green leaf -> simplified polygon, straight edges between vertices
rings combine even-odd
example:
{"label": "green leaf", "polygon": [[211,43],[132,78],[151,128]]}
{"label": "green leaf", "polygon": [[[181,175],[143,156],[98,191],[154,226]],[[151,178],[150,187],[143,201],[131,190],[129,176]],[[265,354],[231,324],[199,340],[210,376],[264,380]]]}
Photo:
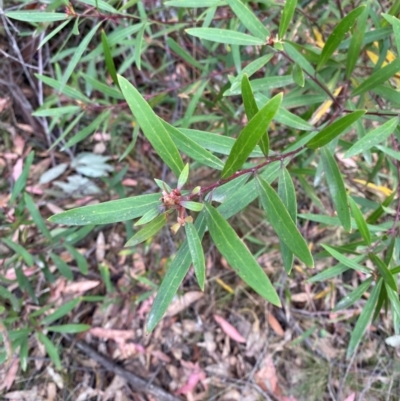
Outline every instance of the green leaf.
{"label": "green leaf", "polygon": [[140,69],[141,71],[141,61],[142,49],[143,39],[144,33],[147,28],[147,23],[144,23],[140,30],[138,32],[136,36],[135,45],[134,43],[135,53],[134,52],[135,59],[135,63],[139,71]]}
{"label": "green leaf", "polygon": [[225,165],[221,175],[223,179],[228,177],[239,169],[246,160],[264,134],[278,109],[282,100],[282,92],[270,99],[266,104],[249,122],[239,135],[234,144]]}
{"label": "green leaf", "polygon": [[190,201],[182,201],[181,200],[180,205],[189,210],[191,210],[197,212],[201,211],[203,208],[203,204],[201,203]]}
{"label": "green leaf", "polygon": [[397,285],[395,280],[393,276],[388,268],[381,258],[371,252],[368,255],[371,261],[374,263],[378,270],[385,283],[395,291],[397,292]]}
{"label": "green leaf", "polygon": [[6,288],[2,286],[0,286],[0,296],[1,298],[9,300],[12,306],[12,308],[14,311],[19,312],[21,308],[20,306],[20,302],[16,296]]}
{"label": "green leaf", "polygon": [[101,33],[102,47],[103,45],[104,58],[106,65],[108,71],[114,83],[119,88],[119,84],[116,70],[110,47],[108,43],[107,36],[104,31],[103,29]]}
{"label": "green leaf", "polygon": [[336,259],[344,265],[356,271],[365,273],[366,274],[370,275],[372,274],[371,270],[361,265],[357,262],[357,258],[351,259],[345,256],[341,253],[337,251],[329,246],[322,243],[322,247],[330,254]]}
{"label": "green leaf", "polygon": [[305,81],[303,70],[299,66],[296,62],[293,67],[292,74],[293,79],[296,84],[301,87],[304,87]]}
{"label": "green leaf", "polygon": [[339,301],[333,311],[337,311],[342,309],[346,309],[353,305],[354,303],[364,295],[369,288],[373,280],[373,277],[370,277],[366,280],[356,288],[343,298]]}
{"label": "green leaf", "polygon": [[321,53],[319,61],[317,66],[317,70],[320,70],[322,66],[326,63],[343,40],[346,34],[351,28],[360,14],[363,12],[366,6],[362,5],[353,10],[347,15],[343,18],[335,28],[327,40]]}
{"label": "green leaf", "polygon": [[200,2],[197,0],[170,0],[163,3],[167,6],[172,7],[186,7],[195,8],[212,7],[217,6],[221,4],[221,0],[203,0]]}
{"label": "green leaf", "polygon": [[30,267],[34,265],[34,259],[32,255],[22,246],[6,237],[2,238],[2,240],[5,245],[11,249],[17,254],[22,257],[26,264]]}
{"label": "green leaf", "polygon": [[196,37],[214,42],[233,45],[238,45],[251,46],[262,45],[266,43],[266,38],[263,40],[256,37],[252,36],[239,32],[231,30],[226,29],[210,28],[190,28],[185,30],[188,34]]}
{"label": "green leaf", "polygon": [[[296,194],[293,182],[289,173],[286,168],[282,166],[279,177],[278,186],[278,194],[289,214],[294,223],[297,224],[297,205]],[[280,249],[285,270],[289,274],[292,268],[294,259],[294,254],[281,239],[280,242]]]}
{"label": "green leaf", "polygon": [[64,246],[66,250],[70,253],[77,263],[79,271],[85,276],[88,272],[88,264],[85,256],[81,254],[78,250],[68,243],[64,242],[63,246]]}
{"label": "green leaf", "polygon": [[57,255],[53,253],[49,253],[54,263],[59,271],[63,276],[69,280],[73,280],[73,274],[68,264]]}
{"label": "green leaf", "polygon": [[180,189],[186,184],[189,174],[189,164],[187,163],[179,176],[177,186],[178,189]]}
{"label": "green leaf", "polygon": [[339,135],[346,129],[365,114],[367,110],[357,110],[353,112],[341,118],[340,118],[330,125],[321,130],[317,135],[308,142],[306,146],[311,149],[316,149],[320,147],[324,146],[330,142]]}
{"label": "green leaf", "polygon": [[314,264],[312,256],[306,242],[300,233],[285,206],[278,195],[266,180],[265,180],[259,176],[256,179],[257,189],[260,196],[262,205],[266,213],[268,221],[269,221],[279,237],[298,258],[308,266],[313,268]]}
{"label": "green leaf", "polygon": [[283,38],[292,20],[295,10],[297,4],[297,0],[286,0],[285,3],[284,10],[283,8],[282,14],[279,25],[279,31],[278,35],[279,39]]}
{"label": "green leaf", "polygon": [[395,291],[389,286],[385,283],[386,290],[392,309],[392,311],[395,315],[396,313],[399,319],[400,317],[400,306],[399,295],[397,290]]}
{"label": "green leaf", "polygon": [[134,226],[138,226],[149,223],[151,221],[155,218],[160,214],[160,207],[156,206],[148,211],[142,216],[140,220],[137,221],[134,225]]}
{"label": "green leaf", "polygon": [[360,52],[363,42],[366,29],[366,24],[367,18],[369,14],[369,8],[367,6],[361,14],[353,31],[351,40],[347,55],[346,64],[346,78],[349,79],[354,69],[356,64],[359,59]]}
{"label": "green leaf", "polygon": [[87,324],[63,324],[65,325],[50,326],[46,327],[47,330],[51,332],[65,333],[69,333],[73,334],[76,333],[80,333],[88,330],[92,327],[91,326]]}
{"label": "green leaf", "polygon": [[82,56],[100,26],[101,26],[102,22],[100,22],[92,28],[92,29],[83,39],[78,46],[74,52],[72,57],[68,64],[62,79],[61,84],[61,88],[65,85],[74,71]]}
{"label": "green leaf", "polygon": [[400,58],[397,58],[392,62],[384,67],[381,68],[375,72],[371,75],[363,82],[352,92],[352,96],[356,96],[361,95],[366,92],[373,89],[381,84],[385,82],[394,75],[400,70]]}
{"label": "green leaf", "polygon": [[207,225],[209,229],[212,239],[220,253],[224,256],[228,263],[247,284],[260,295],[268,301],[277,306],[282,306],[277,294],[268,277],[256,261],[253,256],[243,242],[242,242],[233,229],[218,211],[209,204],[205,203]]}
{"label": "green leaf", "polygon": [[[242,90],[242,96],[246,115],[249,121],[257,114],[259,110],[254,97],[250,82],[246,73],[243,76],[241,88]],[[269,149],[269,138],[267,130],[259,141],[259,145],[264,155],[268,157]]]}
{"label": "green leaf", "polygon": [[197,231],[195,227],[192,223],[186,222],[185,227],[186,236],[194,268],[197,280],[200,288],[204,292],[205,276],[205,259],[203,250],[200,238]]}
{"label": "green leaf", "polygon": [[161,205],[160,198],[160,194],[149,194],[134,197],[126,198],[78,208],[62,212],[52,216],[48,219],[51,223],[70,225],[75,225],[108,224],[117,222],[130,220],[144,215],[148,210],[152,209],[156,206]]}
{"label": "green leaf", "polygon": [[[168,132],[177,147],[177,148],[196,161],[217,170],[222,170],[224,165],[222,161],[207,150],[197,142],[190,137],[187,132],[192,130],[178,129],[175,127],[162,120],[160,120]],[[210,134],[216,137],[218,135]],[[231,139],[230,137],[225,139]]]}
{"label": "green leaf", "polygon": [[323,167],[330,194],[337,214],[344,228],[347,232],[351,232],[351,219],[346,190],[341,173],[333,156],[327,147],[323,147],[321,150],[321,154]]}
{"label": "green leaf", "polygon": [[168,132],[150,106],[131,83],[120,75],[118,78],[121,90],[132,112],[146,137],[152,145],[162,160],[169,166],[176,176],[178,177],[184,166],[180,155]]}
{"label": "green leaf", "polygon": [[16,181],[14,186],[12,190],[11,197],[8,204],[12,205],[16,199],[17,197],[25,187],[26,186],[26,182],[28,178],[30,169],[34,158],[34,153],[35,152],[31,151],[26,159],[22,172]]}
{"label": "green leaf", "polygon": [[349,359],[355,351],[359,344],[361,340],[372,317],[376,303],[377,303],[380,290],[382,286],[382,280],[380,279],[372,290],[370,296],[365,304],[354,328],[351,335],[347,351],[346,358]]}
{"label": "green leaf", "polygon": [[196,68],[200,70],[204,70],[205,67],[201,64],[194,58],[184,49],[171,37],[169,36],[166,41],[167,44],[173,52],[177,54],[182,59]]}
{"label": "green leaf", "polygon": [[36,226],[42,233],[47,239],[51,240],[52,238],[50,233],[43,219],[32,198],[29,194],[25,192],[24,195],[24,199],[26,207],[28,210],[30,215]]}
{"label": "green leaf", "polygon": [[78,305],[81,300],[81,297],[79,297],[67,302],[59,307],[56,311],[42,319],[41,324],[43,325],[47,325],[51,323],[60,319],[65,316],[70,312]]}
{"label": "green leaf", "polygon": [[[163,280],[159,288],[151,309],[146,326],[146,331],[151,332],[162,318],[178,289],[188,271],[191,264],[192,260],[187,241],[185,241],[178,251],[165,275]],[[198,216],[195,222],[195,227],[198,233],[200,240],[203,236],[206,228],[205,219],[205,209]]]}
{"label": "green leaf", "polygon": [[236,15],[241,22],[249,31],[252,35],[264,41],[268,38],[270,34],[268,30],[249,8],[239,0],[227,0],[228,4],[232,10]]}
{"label": "green leaf", "polygon": [[50,358],[55,365],[56,369],[61,370],[62,368],[60,359],[57,348],[51,341],[47,336],[40,332],[37,333],[38,339],[44,346]]}
{"label": "green leaf", "polygon": [[361,235],[365,241],[368,245],[371,245],[371,236],[366,222],[358,206],[354,200],[350,197],[348,197],[348,199],[352,212],[355,221],[358,229]]}
{"label": "green leaf", "polygon": [[65,13],[51,13],[43,11],[9,11],[4,13],[9,18],[21,21],[28,22],[34,22],[32,23],[41,22],[52,22],[65,20],[70,17]]}
{"label": "green leaf", "polygon": [[[398,55],[400,55],[400,20],[394,16],[389,16],[391,17],[389,22],[392,24],[393,31],[394,33],[397,50]],[[389,14],[382,14],[387,20],[386,16]]]}
{"label": "green leaf", "polygon": [[384,141],[387,137],[393,133],[399,123],[399,118],[396,116],[385,123],[369,132],[348,149],[343,158],[351,157],[355,155],[371,148],[375,146]]}
{"label": "green leaf", "polygon": [[164,213],[159,216],[153,220],[146,226],[140,230],[132,237],[128,241],[125,245],[125,247],[132,247],[137,245],[145,241],[149,238],[153,236],[166,225],[167,221],[166,214]]}

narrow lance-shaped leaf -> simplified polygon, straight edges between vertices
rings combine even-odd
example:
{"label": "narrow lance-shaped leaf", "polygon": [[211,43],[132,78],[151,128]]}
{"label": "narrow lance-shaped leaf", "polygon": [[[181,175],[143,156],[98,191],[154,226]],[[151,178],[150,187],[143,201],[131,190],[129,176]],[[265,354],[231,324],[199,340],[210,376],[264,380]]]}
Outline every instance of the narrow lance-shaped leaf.
{"label": "narrow lance-shaped leaf", "polygon": [[351,231],[351,219],[346,190],[340,171],[334,158],[327,147],[323,147],[321,151],[322,160],[325,176],[335,209],[340,220],[345,230],[349,232]]}
{"label": "narrow lance-shaped leaf", "polygon": [[366,274],[372,274],[372,272],[369,268],[365,267],[358,263],[357,258],[353,258],[351,259],[347,257],[341,253],[328,245],[322,244],[322,247],[330,254],[336,259],[344,265],[347,266],[356,271],[365,273]]}
{"label": "narrow lance-shaped leaf", "polygon": [[379,256],[378,256],[373,253],[369,253],[369,257],[372,262],[374,263],[378,270],[385,283],[389,286],[395,291],[397,292],[397,285],[395,280],[393,276],[386,265]]}
{"label": "narrow lance-shaped leaf", "polygon": [[[282,166],[279,177],[278,186],[278,194],[287,210],[295,225],[297,221],[297,205],[295,189],[290,175],[286,168]],[[289,274],[292,268],[294,259],[294,254],[282,240],[280,240],[280,248],[284,267],[286,272]]]}
{"label": "narrow lance-shaped leaf", "polygon": [[278,195],[268,182],[258,176],[256,179],[257,187],[261,200],[262,205],[266,213],[268,221],[269,221],[279,237],[298,258],[308,266],[313,268],[314,264],[312,256],[306,242],[300,233],[298,229]]}
{"label": "narrow lance-shaped leaf", "polygon": [[185,222],[185,230],[189,248],[197,280],[200,288],[204,291],[205,277],[205,259],[203,249],[201,245],[201,241],[199,237],[198,233],[194,225],[189,222]]}
{"label": "narrow lance-shaped leaf", "polygon": [[107,224],[129,220],[142,216],[148,211],[161,204],[160,199],[160,194],[149,194],[135,197],[126,198],[118,200],[100,203],[100,204],[86,206],[62,212],[52,216],[48,219],[51,223],[70,225],[76,225]]}
{"label": "narrow lance-shaped leaf", "polygon": [[207,225],[209,229],[212,239],[220,253],[223,255],[229,264],[244,281],[255,291],[274,305],[281,306],[279,298],[268,277],[256,261],[253,256],[243,242],[239,238],[234,230],[218,211],[209,204],[205,203]]}
{"label": "narrow lance-shaped leaf", "polygon": [[281,40],[284,36],[292,20],[295,10],[297,4],[297,0],[286,0],[285,4],[280,21],[279,27],[279,31],[278,35]]}
{"label": "narrow lance-shaped leaf", "polygon": [[313,138],[308,142],[306,146],[311,149],[316,149],[320,147],[324,146],[330,142],[342,133],[346,129],[365,114],[367,110],[357,110],[337,120],[333,123],[323,129]]}
{"label": "narrow lance-shaped leaf", "polygon": [[375,306],[378,300],[378,298],[383,281],[380,279],[372,290],[370,295],[362,311],[352,332],[347,351],[346,358],[349,359],[355,351],[359,344],[365,332],[369,322],[370,322],[374,311]]}
{"label": "narrow lance-shaped leaf", "polygon": [[104,57],[107,69],[114,83],[119,88],[119,84],[118,80],[115,66],[111,51],[108,42],[107,37],[104,31],[105,30],[102,30],[101,35],[102,43],[103,47]]}
{"label": "narrow lance-shaped leaf", "polygon": [[154,235],[164,227],[167,222],[167,218],[165,212],[153,220],[146,226],[137,232],[134,236],[129,239],[125,245],[125,247],[130,247],[135,246],[145,241]]}
{"label": "narrow lance-shaped leaf", "polygon": [[186,184],[189,174],[189,164],[186,164],[180,175],[178,179],[177,188],[180,189]]}
{"label": "narrow lance-shaped leaf", "polygon": [[12,205],[13,203],[24,188],[25,188],[29,173],[34,157],[34,153],[35,152],[31,151],[25,161],[24,166],[22,172],[16,181],[14,186],[12,190],[11,197],[8,204]]}
{"label": "narrow lance-shaped leaf", "polygon": [[357,154],[367,150],[375,146],[384,141],[387,137],[393,133],[399,123],[399,118],[396,116],[385,123],[369,132],[355,143],[350,149],[348,149],[344,156],[346,158],[351,157]]}
{"label": "narrow lance-shaped leaf", "polygon": [[68,64],[62,79],[61,87],[63,87],[67,82],[71,75],[75,69],[81,58],[86,49],[102,23],[100,22],[92,28],[92,30],[84,37],[74,53],[71,59]]}
{"label": "narrow lance-shaped leaf", "polygon": [[9,18],[13,19],[26,22],[38,23],[41,22],[52,22],[64,20],[70,17],[65,13],[53,13],[41,11],[9,11],[4,14]]}
{"label": "narrow lance-shaped leaf", "polygon": [[400,58],[397,58],[392,62],[384,67],[376,71],[371,75],[363,82],[352,92],[352,96],[356,96],[361,95],[366,92],[375,88],[381,84],[385,82],[394,75],[400,70]]}
{"label": "narrow lance-shaped leaf", "polygon": [[269,36],[269,31],[247,6],[240,0],[227,0],[228,4],[232,10],[236,15],[244,26],[249,30],[251,34],[265,41]]}
{"label": "narrow lance-shaped leaf", "polygon": [[[251,85],[247,75],[248,74],[244,74],[242,80],[242,87],[241,85],[242,92],[242,96],[246,115],[249,121],[257,114],[259,110],[255,100]],[[263,135],[258,143],[264,155],[268,157],[269,149],[269,138],[267,130],[264,135]]]}
{"label": "narrow lance-shaped leaf", "polygon": [[[400,20],[394,16],[392,15],[386,14],[382,14],[392,25],[395,38],[396,45],[397,49],[397,54],[399,54],[400,56]],[[400,4],[400,2],[396,2],[399,4]]]}
{"label": "narrow lance-shaped leaf", "polygon": [[178,177],[184,166],[180,155],[168,132],[150,106],[132,84],[120,75],[118,78],[121,90],[132,112],[146,137],[152,145],[162,160],[169,166],[176,176]]}
{"label": "narrow lance-shaped leaf", "polygon": [[373,277],[370,277],[339,301],[334,309],[335,311],[343,309],[346,309],[353,305],[354,303],[364,295],[370,286],[373,280]]}
{"label": "narrow lance-shaped leaf", "polygon": [[366,24],[369,13],[369,7],[366,7],[358,19],[357,24],[353,30],[352,36],[348,52],[347,51],[346,70],[346,78],[349,79],[351,75],[358,60],[366,29]]}
{"label": "narrow lance-shaped leaf", "polygon": [[297,63],[293,66],[292,75],[293,79],[296,84],[301,87],[304,87],[305,81],[304,74],[302,69]]}
{"label": "narrow lance-shaped leaf", "polygon": [[46,335],[38,331],[37,335],[39,340],[44,346],[50,358],[55,365],[56,368],[60,370],[62,369],[61,361],[58,352],[57,348]]}
{"label": "narrow lance-shaped leaf", "polygon": [[208,40],[214,42],[233,45],[242,45],[246,46],[253,45],[262,45],[266,43],[266,38],[263,40],[259,38],[252,36],[239,32],[231,30],[214,28],[190,28],[185,30],[188,34],[199,38]]}
{"label": "narrow lance-shaped leaf", "polygon": [[368,245],[372,244],[371,243],[371,235],[364,217],[355,201],[350,197],[348,197],[349,204],[358,229],[361,235]]}
{"label": "narrow lance-shaped leaf", "polygon": [[257,144],[265,132],[280,106],[282,99],[282,93],[279,93],[266,103],[266,105],[251,119],[247,125],[241,132],[235,142],[221,174],[222,178],[227,178],[238,170],[246,160]]}
{"label": "narrow lance-shaped leaf", "polygon": [[318,63],[317,70],[319,70],[328,60],[343,40],[346,34],[350,29],[353,25],[358,17],[364,10],[366,6],[362,5],[353,10],[345,17],[341,20],[339,24],[335,27],[333,31],[327,40],[321,53],[320,59]]}

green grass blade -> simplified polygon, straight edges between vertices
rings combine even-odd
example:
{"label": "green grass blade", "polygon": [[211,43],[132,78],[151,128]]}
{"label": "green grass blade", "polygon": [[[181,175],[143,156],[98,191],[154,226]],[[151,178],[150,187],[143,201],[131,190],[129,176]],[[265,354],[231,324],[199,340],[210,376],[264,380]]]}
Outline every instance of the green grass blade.
{"label": "green grass blade", "polygon": [[28,209],[29,213],[37,227],[48,240],[51,240],[51,235],[43,219],[32,198],[29,194],[25,192],[24,195],[24,199],[27,210]]}
{"label": "green grass blade", "polygon": [[47,325],[60,319],[65,316],[70,312],[80,303],[82,299],[79,297],[67,302],[56,309],[56,311],[45,317],[41,320],[41,324],[43,325]]}
{"label": "green grass blade", "polygon": [[48,219],[51,223],[70,225],[76,225],[107,224],[129,220],[139,217],[145,214],[148,210],[153,209],[156,205],[161,205],[160,198],[160,194],[150,194],[148,195],[142,195],[135,197],[126,198],[78,208],[62,212],[52,216]]}
{"label": "green grass blade", "polygon": [[5,245],[11,249],[22,258],[29,267],[32,267],[34,264],[34,259],[32,255],[22,246],[6,237],[5,237],[0,240],[5,244]]}
{"label": "green grass blade", "polygon": [[385,283],[386,289],[387,294],[390,301],[391,306],[393,314],[397,314],[398,318],[400,318],[400,304],[398,290],[394,291],[392,287],[391,287]]}
{"label": "green grass blade", "polygon": [[73,274],[71,269],[68,264],[57,255],[53,253],[50,253],[51,258],[59,272],[66,278],[71,281],[74,279]]}
{"label": "green grass blade", "polygon": [[227,0],[229,6],[236,15],[240,21],[248,30],[252,35],[264,41],[268,38],[270,34],[268,30],[262,23],[247,6],[243,4],[241,0]]}
{"label": "green grass blade", "polygon": [[147,225],[136,233],[134,236],[129,239],[125,245],[125,247],[132,247],[137,245],[145,241],[149,238],[153,236],[165,226],[167,222],[167,218],[165,212],[153,220]]}
{"label": "green grass blade", "polygon": [[322,147],[321,152],[322,162],[325,176],[335,209],[340,220],[344,228],[347,232],[351,232],[351,219],[346,190],[341,173],[333,156],[327,147]]}
{"label": "green grass blade", "polygon": [[269,221],[279,237],[298,258],[308,266],[313,268],[314,264],[312,256],[306,242],[300,233],[279,196],[266,180],[258,176],[256,180],[258,192],[260,196],[262,205],[266,213],[268,221]]}
{"label": "green grass blade", "polygon": [[67,243],[62,244],[65,248],[71,255],[75,260],[78,266],[79,271],[85,276],[88,272],[88,263],[84,255],[83,255],[75,248],[71,245]]}
{"label": "green grass blade", "polygon": [[57,348],[46,335],[41,332],[37,332],[38,339],[44,346],[50,358],[54,364],[57,369],[60,370],[62,369],[61,362],[58,352]]}
{"label": "green grass blade", "polygon": [[204,70],[205,67],[201,64],[194,58],[175,41],[172,37],[168,37],[166,41],[167,44],[174,53],[175,53],[181,58],[188,63],[194,67],[199,69],[200,70]]}
{"label": "green grass blade", "polygon": [[348,199],[352,213],[358,229],[361,235],[365,241],[368,245],[371,245],[371,236],[365,219],[358,206],[354,200],[350,197],[348,197]]}
{"label": "green grass blade", "polygon": [[204,253],[198,233],[195,227],[192,223],[185,223],[185,228],[186,236],[196,276],[199,286],[203,292],[204,291],[205,279],[205,260]]}
{"label": "green grass blade", "polygon": [[343,40],[346,34],[354,24],[356,20],[361,14],[367,6],[363,5],[356,8],[343,18],[335,28],[327,40],[321,53],[319,61],[317,66],[317,70],[320,70],[322,66],[326,63]]}
{"label": "green grass blade", "polygon": [[88,330],[92,327],[91,326],[87,324],[66,324],[62,325],[50,326],[46,327],[46,329],[51,332],[66,333],[74,334],[76,333],[80,333]]}
{"label": "green grass blade", "polygon": [[372,130],[360,139],[351,147],[346,152],[344,156],[346,158],[354,156],[379,144],[389,137],[388,136],[392,134],[398,125],[399,123],[399,118],[396,116],[380,126]]}
{"label": "green grass blade", "polygon": [[360,118],[366,113],[366,110],[357,110],[345,116],[340,118],[333,123],[323,129],[313,138],[308,142],[306,146],[311,149],[316,149],[320,147],[324,146],[330,142],[338,136],[347,128]]}
{"label": "green grass blade", "polygon": [[11,193],[11,197],[8,204],[12,205],[18,196],[26,186],[26,182],[28,178],[30,169],[34,158],[34,153],[35,152],[31,151],[25,161],[24,166],[22,172],[16,181]]}
{"label": "green grass blade", "polygon": [[297,4],[297,0],[286,0],[285,5],[283,9],[282,14],[279,25],[278,37],[281,39],[283,38],[292,20]]}
{"label": "green grass blade", "polygon": [[372,271],[365,267],[361,265],[357,262],[357,258],[351,259],[345,256],[341,253],[327,245],[323,244],[322,245],[322,246],[327,252],[344,265],[356,271],[365,273],[366,274],[371,275]]}
{"label": "green grass blade", "polygon": [[228,157],[221,175],[223,179],[226,178],[237,171],[247,159],[250,154],[266,131],[270,123],[278,110],[282,100],[282,93],[280,93],[268,101],[265,105],[249,122],[245,128],[241,132],[236,140]]}
{"label": "green grass blade", "polygon": [[383,281],[380,279],[374,287],[371,292],[370,296],[367,301],[361,313],[351,334],[351,335],[346,355],[346,358],[349,359],[353,354],[357,348],[365,332],[374,312],[375,305],[376,305],[382,284]]}
{"label": "green grass blade", "polygon": [[373,89],[381,84],[385,82],[394,75],[400,70],[400,58],[394,59],[394,61],[378,70],[371,75],[363,82],[352,92],[352,96],[356,96],[361,95],[368,91]]}
{"label": "green grass blade", "polygon": [[190,28],[185,30],[188,34],[196,37],[214,42],[233,45],[237,45],[252,46],[261,45],[265,44],[267,37],[263,40],[256,37],[252,36],[239,32],[231,30],[214,28]]}
{"label": "green grass blade", "polygon": [[118,76],[118,78],[121,90],[132,112],[146,137],[152,145],[162,160],[169,166],[176,176],[178,177],[184,166],[180,155],[168,132],[150,106],[129,81],[121,76]]}
{"label": "green grass blade", "polygon": [[234,230],[218,211],[209,204],[205,203],[207,225],[209,229],[212,239],[220,253],[224,256],[228,263],[236,272],[251,288],[268,301],[277,306],[282,306],[277,294],[268,277],[256,261],[248,249],[240,239]]}

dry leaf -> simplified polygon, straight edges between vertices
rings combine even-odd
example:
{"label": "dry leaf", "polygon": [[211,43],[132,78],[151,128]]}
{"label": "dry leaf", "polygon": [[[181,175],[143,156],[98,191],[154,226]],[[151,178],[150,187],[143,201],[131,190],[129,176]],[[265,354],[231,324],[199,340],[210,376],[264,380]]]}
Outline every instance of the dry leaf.
{"label": "dry leaf", "polygon": [[177,315],[188,307],[193,303],[203,297],[204,293],[199,291],[193,291],[185,293],[182,297],[179,297],[172,302],[168,308],[166,314],[166,316],[171,317]]}
{"label": "dry leaf", "polygon": [[238,332],[236,328],[223,318],[221,316],[214,314],[214,319],[224,332],[233,340],[240,343],[245,343],[246,339]]}
{"label": "dry leaf", "polygon": [[4,378],[3,379],[2,383],[0,383],[0,390],[5,389],[5,390],[9,390],[14,382],[15,381],[19,366],[19,358],[14,358],[9,365],[6,373]]}
{"label": "dry leaf", "polygon": [[355,395],[357,394],[353,393],[351,394],[345,399],[342,401],[354,401],[355,399]]}
{"label": "dry leaf", "polygon": [[271,356],[267,356],[261,364],[260,369],[256,372],[255,377],[255,381],[260,387],[266,391],[273,393],[277,390],[278,383],[278,379],[276,374],[276,370]]}
{"label": "dry leaf", "polygon": [[100,231],[97,238],[96,243],[96,258],[97,262],[101,262],[104,260],[105,254],[105,239],[103,231]]}
{"label": "dry leaf", "polygon": [[284,337],[285,332],[284,331],[282,327],[276,318],[272,313],[268,313],[267,315],[267,319],[270,326],[275,333],[279,336]]}
{"label": "dry leaf", "polygon": [[90,290],[96,287],[100,284],[100,281],[92,280],[84,280],[86,281],[81,281],[73,283],[66,285],[62,292],[66,294],[74,294],[78,295]]}

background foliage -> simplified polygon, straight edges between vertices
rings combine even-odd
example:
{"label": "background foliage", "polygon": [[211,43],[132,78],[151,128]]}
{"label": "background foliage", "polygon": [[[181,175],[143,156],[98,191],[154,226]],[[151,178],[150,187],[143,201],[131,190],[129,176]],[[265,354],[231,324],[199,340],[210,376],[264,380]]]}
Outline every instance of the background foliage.
{"label": "background foliage", "polygon": [[[325,2],[213,0],[173,0],[164,2],[83,0],[4,4],[2,36],[8,40],[6,51],[16,53],[2,62],[2,69],[18,86],[11,96],[14,106],[12,115],[5,115],[1,128],[4,154],[12,149],[19,161],[10,171],[5,163],[1,164],[6,176],[15,178],[8,195],[2,198],[1,221],[3,259],[0,290],[3,349],[0,353],[1,363],[10,362],[17,351],[21,370],[27,371],[33,346],[41,343],[57,369],[62,369],[62,342],[66,334],[86,332],[95,326],[89,318],[79,318],[78,310],[119,302],[127,297],[134,308],[149,301],[152,309],[146,312],[146,332],[154,331],[185,280],[210,295],[219,262],[229,265],[243,281],[221,282],[235,294],[253,290],[270,303],[287,311],[298,301],[285,277],[306,286],[306,300],[299,303],[324,312],[350,310],[346,317],[345,356],[350,366],[371,322],[378,325],[389,345],[399,345],[400,311],[398,284],[400,249],[400,136],[398,115],[400,75],[400,0],[390,3],[337,1]],[[82,277],[99,279],[101,286],[92,292],[59,302],[60,283],[79,283]],[[115,285],[119,274],[114,265],[133,264],[141,251],[153,267],[131,275],[122,289]],[[104,232],[118,231],[118,241],[111,245],[104,242]],[[274,269],[262,262],[264,255],[274,256]],[[28,51],[19,51],[29,37]],[[10,88],[5,79],[0,81],[2,88]],[[100,247],[111,249],[106,258]],[[336,390],[340,400],[343,382]],[[15,65],[22,71],[15,79]],[[314,334],[306,331],[300,341]]]}

